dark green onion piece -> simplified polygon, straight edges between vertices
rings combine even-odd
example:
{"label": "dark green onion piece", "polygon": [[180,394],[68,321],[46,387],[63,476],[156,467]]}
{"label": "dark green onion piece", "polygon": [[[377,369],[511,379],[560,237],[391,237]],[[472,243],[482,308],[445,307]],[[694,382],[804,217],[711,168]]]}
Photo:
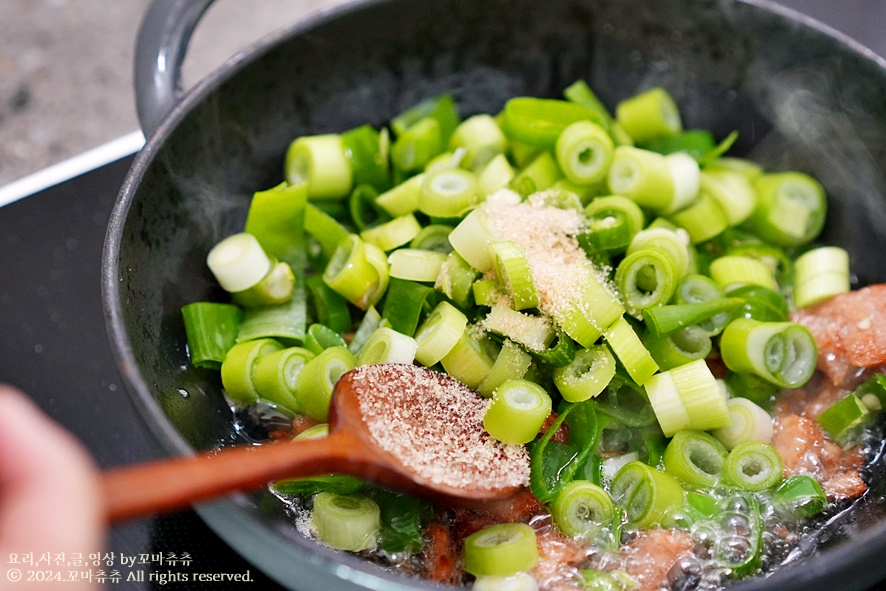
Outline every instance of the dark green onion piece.
{"label": "dark green onion piece", "polygon": [[348,495],[359,492],[365,485],[364,481],[352,476],[335,474],[301,478],[287,479],[274,482],[272,486],[278,493],[286,495],[312,496],[324,492],[334,493],[340,495]]}
{"label": "dark green onion piece", "polygon": [[327,326],[315,323],[310,326],[307,331],[304,343],[304,347],[316,355],[320,354],[324,350],[335,346],[342,347],[347,347],[347,343],[340,333],[335,331]]}
{"label": "dark green onion piece", "polygon": [[782,517],[794,520],[812,517],[820,513],[827,505],[827,498],[819,482],[815,477],[805,474],[787,477],[775,490],[773,504]]}
{"label": "dark green onion piece", "polygon": [[631,379],[622,373],[617,372],[605,389],[596,399],[598,410],[623,424],[633,428],[645,427],[653,424],[656,419],[654,411],[649,402],[645,389],[639,386]]}
{"label": "dark green onion piece", "polygon": [[653,359],[662,371],[666,371],[693,361],[707,358],[711,351],[713,346],[711,338],[707,332],[696,325],[692,325],[666,335],[659,335],[647,334],[643,341]]}
{"label": "dark green onion piece", "polygon": [[820,413],[817,418],[818,422],[827,434],[836,442],[845,443],[862,428],[869,423],[871,416],[870,410],[860,397],[854,394],[849,394]]}
{"label": "dark green onion piece", "polygon": [[218,370],[230,348],[234,346],[243,316],[242,311],[236,305],[210,302],[196,302],[183,306],[181,310],[187,339],[189,358],[192,365]]}
{"label": "dark green onion piece", "polygon": [[726,375],[725,382],[733,396],[746,398],[758,405],[765,408],[771,408],[775,397],[781,389],[777,386],[753,374],[747,373],[741,373],[729,371]]}
{"label": "dark green onion piece", "polygon": [[704,166],[711,162],[715,161],[728,152],[737,140],[739,136],[739,132],[737,130],[733,130],[719,143],[711,150],[703,154],[697,159],[702,166]]}
{"label": "dark green onion piece", "polygon": [[[559,408],[559,413],[556,419],[538,440],[532,444],[530,451],[530,490],[536,498],[543,502],[550,502],[574,477],[576,473],[585,463],[596,447],[598,435],[596,406],[592,400],[566,405]],[[565,422],[569,426],[570,444],[562,444],[550,440]]]}
{"label": "dark green onion piece", "polygon": [[379,206],[376,203],[376,199],[380,193],[372,186],[368,184],[359,184],[352,190],[349,200],[349,209],[351,218],[358,231],[362,231],[371,225],[377,225],[391,220],[391,216]]}
{"label": "dark green onion piece", "polygon": [[[675,293],[674,300],[676,304],[697,304],[713,300],[724,298],[725,294],[721,287],[709,277],[695,274],[685,276]],[[696,324],[710,336],[715,336],[719,334],[730,320],[730,314],[726,312],[721,312],[705,320],[701,320]]]}
{"label": "dark green onion piece", "polygon": [[787,300],[778,292],[768,287],[753,285],[747,285],[729,291],[727,295],[732,298],[739,298],[744,302],[733,311],[732,317],[751,319],[764,322],[780,322],[787,321],[790,315]]}
{"label": "dark green onion piece", "polygon": [[426,117],[413,125],[396,139],[392,147],[391,154],[392,161],[397,170],[408,175],[422,169],[436,156],[443,152],[445,145],[442,140],[439,122],[431,117]]}
{"label": "dark green onion piece", "polygon": [[453,248],[448,238],[453,229],[452,226],[437,224],[431,224],[424,227],[412,240],[408,247],[414,249],[428,250],[447,254],[452,252]]}
{"label": "dark green onion piece", "polygon": [[673,135],[655,137],[643,143],[644,148],[666,155],[677,152],[685,152],[698,161],[705,155],[713,151],[716,147],[714,136],[710,131],[701,129],[694,129],[680,132]]}
{"label": "dark green onion piece", "polygon": [[720,314],[729,312],[741,304],[743,300],[736,298],[719,298],[696,303],[674,304],[650,308],[644,311],[644,320],[653,335],[658,336],[667,335],[697,324],[707,321]]}
{"label": "dark green onion piece", "polygon": [[367,124],[342,133],[342,139],[345,149],[345,154],[351,164],[354,186],[368,185],[375,189],[376,193],[387,191],[391,186],[391,177],[389,167],[386,131],[381,133],[371,126]]}
{"label": "dark green onion piece", "polygon": [[602,120],[598,113],[582,105],[561,100],[529,97],[517,97],[509,100],[505,105],[503,112],[502,129],[510,140],[547,150],[553,149],[560,133],[572,123],[585,120],[598,122]]}
{"label": "dark green onion piece", "polygon": [[551,152],[545,151],[540,154],[518,173],[510,184],[511,188],[525,197],[529,195],[549,188],[562,178],[563,174]]}
{"label": "dark green onion piece", "polygon": [[255,193],[252,198],[244,228],[246,232],[255,236],[264,249],[269,255],[289,264],[294,270],[305,263],[302,257],[305,246],[303,231],[307,198],[306,184],[294,185],[283,183],[271,189]]}
{"label": "dark green onion piece", "polygon": [[596,113],[596,122],[608,130],[613,120],[612,116],[604,105],[584,80],[578,80],[565,89],[563,93],[565,98],[572,102],[583,106]]}
{"label": "dark green onion piece", "polygon": [[418,122],[428,117],[434,119],[439,125],[444,144],[448,144],[450,136],[459,124],[460,119],[455,102],[452,96],[447,94],[441,94],[424,100],[395,116],[390,123],[391,128],[398,137]]}
{"label": "dark green onion piece", "polygon": [[433,509],[427,502],[405,494],[374,486],[370,486],[365,490],[365,494],[376,502],[380,509],[381,525],[381,549],[388,553],[401,553],[413,554],[421,551],[424,545],[424,529]]}
{"label": "dark green onion piece", "polygon": [[424,315],[428,314],[435,304],[434,292],[432,288],[413,281],[392,278],[389,283],[381,316],[389,321],[390,327],[399,332],[408,336],[414,335],[421,319]]}
{"label": "dark green onion piece", "polygon": [[705,432],[688,430],[681,430],[676,433],[668,445],[664,454],[664,465],[667,472],[679,478],[688,484],[699,487],[714,487],[719,480],[723,465],[729,453],[721,442]]}
{"label": "dark green onion piece", "polygon": [[575,356],[575,343],[561,328],[557,327],[556,332],[556,341],[549,349],[540,350],[525,348],[534,358],[555,368],[561,368],[570,364],[573,360]]}
{"label": "dark green onion piece", "polygon": [[331,258],[337,247],[341,241],[349,236],[350,232],[334,218],[312,203],[308,203],[305,208],[304,227],[305,231],[313,237],[320,245],[325,258]]}
{"label": "dark green onion piece", "polygon": [[352,326],[350,311],[346,300],[326,284],[321,276],[315,275],[305,279],[312,298],[313,307],[318,323],[326,326],[338,333],[345,333],[350,331]]}
{"label": "dark green onion piece", "polygon": [[304,288],[293,293],[293,297],[289,302],[279,305],[256,307],[247,309],[244,314],[244,319],[237,337],[238,343],[260,338],[277,338],[294,343],[301,343],[305,335],[307,323],[307,310]]}
{"label": "dark green onion piece", "polygon": [[740,492],[722,500],[720,504],[720,511],[715,517],[714,523],[720,536],[715,552],[714,558],[721,567],[729,569],[729,578],[734,579],[742,579],[759,573],[764,553],[763,539],[764,527],[759,501],[752,495]]}
{"label": "dark green onion piece", "polygon": [[782,481],[783,467],[782,458],[772,446],[762,442],[750,441],[738,445],[730,452],[723,465],[721,478],[723,483],[754,492],[768,489],[773,487]]}

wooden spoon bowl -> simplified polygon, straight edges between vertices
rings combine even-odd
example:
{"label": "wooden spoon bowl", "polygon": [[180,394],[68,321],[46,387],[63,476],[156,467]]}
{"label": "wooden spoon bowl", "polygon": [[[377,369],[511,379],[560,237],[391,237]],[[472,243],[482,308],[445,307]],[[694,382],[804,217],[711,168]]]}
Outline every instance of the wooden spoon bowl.
{"label": "wooden spoon bowl", "polygon": [[487,401],[451,377],[417,366],[393,364],[362,367],[345,374],[338,382],[331,401],[328,437],[295,442],[226,447],[210,454],[181,457],[106,471],[102,477],[108,523],[184,508],[193,503],[236,491],[258,489],[278,479],[333,474],[348,474],[444,504],[475,508],[510,497],[528,482],[529,462],[524,447],[503,445],[487,435],[481,421]]}

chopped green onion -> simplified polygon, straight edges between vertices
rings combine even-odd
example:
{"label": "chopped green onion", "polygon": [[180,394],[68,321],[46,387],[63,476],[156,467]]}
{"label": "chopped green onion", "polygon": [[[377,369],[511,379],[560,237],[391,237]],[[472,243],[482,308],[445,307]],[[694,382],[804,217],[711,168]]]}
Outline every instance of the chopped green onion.
{"label": "chopped green onion", "polygon": [[390,327],[406,336],[413,336],[422,317],[435,305],[436,299],[434,289],[413,281],[396,278],[392,278],[386,293],[382,315],[387,320]]}
{"label": "chopped green onion", "polygon": [[777,487],[774,494],[773,503],[780,516],[792,518],[808,518],[819,514],[827,505],[827,498],[820,484],[816,478],[807,474],[801,474],[788,477]]}
{"label": "chopped green onion", "polygon": [[721,389],[704,359],[699,359],[669,370],[670,375],[689,416],[691,428],[700,431],[708,431],[730,425],[731,418]]}
{"label": "chopped green onion", "polygon": [[421,230],[421,226],[418,222],[413,214],[407,214],[375,227],[364,230],[360,233],[361,238],[366,242],[374,244],[386,252],[409,243],[418,235]]}
{"label": "chopped green onion", "polygon": [[448,259],[447,255],[439,252],[407,248],[402,248],[392,252],[388,257],[390,277],[405,280],[434,283],[437,279],[443,265]]}
{"label": "chopped green onion", "polygon": [[644,386],[649,400],[661,429],[666,437],[671,437],[680,430],[691,428],[691,420],[669,371],[665,371],[652,376]]}
{"label": "chopped green onion", "polygon": [[591,267],[587,265],[579,269],[581,276],[576,283],[578,293],[573,297],[567,299],[549,312],[554,320],[572,339],[585,348],[592,347],[602,334],[603,329],[612,325],[621,318],[625,310],[620,301],[602,284]]}
{"label": "chopped green onion", "polygon": [[471,287],[471,291],[476,305],[491,307],[497,303],[501,298],[508,298],[504,292],[500,283],[494,279],[481,280],[474,281]]}
{"label": "chopped green onion", "polygon": [[622,317],[617,320],[603,332],[610,348],[628,372],[631,377],[637,384],[642,386],[659,368],[630,324]]}
{"label": "chopped green onion", "polygon": [[378,327],[370,336],[361,348],[356,359],[356,366],[396,363],[403,364],[413,364],[417,347],[416,341],[411,337],[398,332],[388,327]]}
{"label": "chopped green onion", "polygon": [[669,370],[693,361],[706,358],[711,351],[713,346],[711,338],[704,330],[695,325],[691,325],[665,335],[646,334],[643,341],[651,356],[661,370]]}
{"label": "chopped green onion", "polygon": [[460,119],[454,98],[448,94],[440,94],[426,99],[414,105],[392,118],[390,126],[396,135],[401,135],[407,130],[421,120],[428,117],[432,118],[439,123],[444,138],[447,144],[452,133],[460,123]]}
{"label": "chopped green onion", "polygon": [[756,179],[755,184],[759,202],[750,219],[756,234],[767,242],[781,246],[798,246],[809,242],[816,238],[823,228],[827,205],[824,189],[815,179],[804,174],[795,172],[765,174]]}
{"label": "chopped green onion", "polygon": [[309,199],[338,199],[349,194],[353,185],[353,176],[350,162],[347,156],[341,135],[335,134],[300,137],[293,141],[287,150],[285,158],[285,175],[288,182],[293,185],[307,183],[307,193]]}
{"label": "chopped green onion", "polygon": [[626,520],[630,525],[641,528],[646,528],[659,523],[669,510],[683,502],[683,490],[678,480],[672,476],[639,461],[633,461],[622,467],[613,479],[610,488],[610,493],[615,504],[624,508]]}
{"label": "chopped green onion", "polygon": [[599,412],[611,417],[621,425],[635,429],[652,425],[656,419],[654,411],[650,404],[645,390],[618,370],[596,401]]}
{"label": "chopped green onion", "polygon": [[219,370],[228,351],[235,345],[236,339],[243,317],[242,311],[235,305],[210,302],[195,302],[184,306],[181,310],[187,341],[189,358],[192,365]]}
{"label": "chopped green onion", "polygon": [[506,340],[503,344],[501,349],[485,379],[476,389],[483,397],[490,398],[497,389],[508,380],[520,379],[524,377],[532,362],[532,356],[511,340]]}
{"label": "chopped green onion", "polygon": [[467,319],[464,314],[446,301],[438,304],[415,334],[417,345],[415,357],[422,365],[429,366],[436,364],[451,351],[464,332],[467,325]]}
{"label": "chopped green onion", "polygon": [[565,89],[563,93],[564,97],[571,102],[579,104],[594,112],[596,115],[595,121],[605,128],[609,126],[613,123],[613,119],[608,110],[584,80],[578,80]]}
{"label": "chopped green onion", "polygon": [[613,193],[631,198],[641,206],[659,210],[668,208],[674,199],[674,183],[665,157],[657,153],[628,146],[619,146],[615,150],[608,177],[608,186]]}
{"label": "chopped green onion", "polygon": [[678,279],[683,277],[689,269],[690,261],[690,251],[685,234],[660,225],[656,226],[654,221],[649,227],[638,232],[633,238],[627,250],[628,255],[641,250],[658,248],[667,253],[672,260],[674,273]]}
{"label": "chopped green onion", "polygon": [[541,351],[548,347],[553,340],[556,332],[550,321],[547,317],[520,312],[513,309],[505,303],[506,299],[502,298],[494,303],[481,323],[484,329],[498,335],[506,337],[519,343],[531,351]]}
{"label": "chopped green onion", "polygon": [[744,318],[767,322],[782,322],[788,320],[790,313],[787,301],[779,292],[767,287],[755,285],[747,285],[742,287],[731,289],[728,293],[729,297],[739,298],[744,302],[731,314],[737,318]]}
{"label": "chopped green onion", "polygon": [[749,441],[740,444],[731,450],[723,466],[722,475],[723,482],[750,491],[762,491],[773,487],[782,481],[783,465],[782,458],[772,446],[758,441]]}
{"label": "chopped green onion", "polygon": [[702,129],[692,129],[653,138],[643,142],[645,148],[665,155],[676,153],[684,153],[699,162],[703,156],[716,148],[716,143],[713,135],[710,131]]}
{"label": "chopped green onion", "polygon": [[[700,304],[710,301],[719,300],[725,297],[725,292],[710,278],[703,275],[691,274],[686,276],[676,290],[674,299],[678,305],[687,304]],[[698,320],[694,322],[710,336],[716,336],[723,330],[730,319],[730,312],[722,311],[707,319]],[[657,332],[668,327],[663,321],[661,327],[653,327],[657,319],[652,319],[650,325],[649,314],[643,316],[650,327]],[[668,311],[663,313],[665,316],[669,315]]]}
{"label": "chopped green onion", "polygon": [[[378,301],[387,286],[389,276],[384,254],[376,245],[364,243],[357,235],[350,235],[341,242],[330,260],[323,275],[324,281],[335,291],[359,308],[364,310]],[[374,261],[375,251],[381,254],[383,268]]]}
{"label": "chopped green onion", "polygon": [[573,480],[560,491],[552,505],[552,515],[557,526],[567,537],[574,537],[580,535],[586,536],[610,524],[615,512],[614,505],[610,496],[603,488],[585,480]]}
{"label": "chopped green onion", "polygon": [[444,151],[445,144],[442,137],[440,123],[432,117],[422,118],[396,137],[391,150],[391,159],[396,168],[402,172],[409,173],[422,169],[436,156]]}
{"label": "chopped green onion", "polygon": [[290,265],[282,260],[273,265],[269,273],[258,283],[245,290],[232,293],[232,298],[235,303],[245,307],[253,307],[282,304],[292,300],[296,280]]}
{"label": "chopped green onion", "polygon": [[692,243],[696,244],[710,240],[727,229],[728,221],[726,215],[715,199],[705,192],[700,192],[697,199],[693,203],[669,216],[670,220],[685,230],[688,234]]}
{"label": "chopped green onion", "polygon": [[295,269],[302,263],[302,256],[305,246],[303,233],[307,195],[306,184],[294,185],[283,183],[271,189],[254,193],[252,198],[244,227],[244,231],[256,237],[266,253],[287,263]]}
{"label": "chopped green onion", "polygon": [[381,526],[379,506],[373,501],[362,495],[340,495],[329,492],[321,492],[314,497],[311,519],[318,539],[324,543],[336,549],[353,552],[358,552],[376,548]]}
{"label": "chopped green onion", "polygon": [[593,121],[600,118],[593,111],[582,105],[561,100],[529,97],[511,98],[505,105],[503,112],[502,128],[507,137],[512,141],[544,149],[553,149],[560,134],[569,125],[578,121],[587,120]]}
{"label": "chopped green onion", "polygon": [[714,281],[726,291],[745,285],[757,285],[777,290],[777,285],[769,267],[765,264],[754,258],[743,256],[730,255],[719,257],[710,263],[710,274]]}
{"label": "chopped green onion", "polygon": [[490,258],[499,280],[510,294],[515,310],[520,310],[538,307],[539,297],[532,271],[523,249],[513,241],[508,240],[490,243],[488,247]]}
{"label": "chopped green onion", "polygon": [[326,421],[328,417],[329,406],[333,390],[340,377],[356,367],[356,360],[353,354],[346,348],[337,346],[326,349],[305,364],[298,376],[296,388],[296,402],[300,409],[308,416],[319,421]]}
{"label": "chopped green onion", "polygon": [[730,323],[723,332],[720,343],[721,357],[728,368],[733,371],[743,373],[752,373],[782,388],[796,388],[806,383],[814,372],[817,361],[817,346],[809,330],[804,326],[790,322],[762,322],[743,318],[739,318]]}
{"label": "chopped green onion", "polygon": [[491,159],[480,171],[477,178],[477,190],[481,200],[490,195],[507,186],[512,182],[516,175],[515,171],[504,154],[498,154]]}
{"label": "chopped green onion", "polygon": [[729,426],[715,430],[711,433],[729,449],[732,449],[742,443],[749,441],[760,441],[768,444],[773,436],[773,420],[769,413],[749,399],[740,397],[730,399],[726,402],[732,422]]}
{"label": "chopped green onion", "polygon": [[326,284],[321,276],[314,275],[306,279],[307,287],[311,294],[316,318],[319,323],[338,333],[344,333],[350,331],[352,325],[350,313],[345,299]]}
{"label": "chopped green onion", "polygon": [[431,224],[421,229],[415,236],[409,244],[409,248],[434,251],[448,254],[453,250],[449,240],[449,235],[454,227],[440,224]]}
{"label": "chopped green onion", "polygon": [[507,139],[494,118],[487,114],[478,114],[466,119],[455,129],[449,142],[450,149],[464,148],[465,152],[464,160],[467,169],[476,171],[481,169],[496,156],[503,153],[507,147]]}
{"label": "chopped green onion", "polygon": [[544,389],[536,383],[523,379],[507,380],[494,391],[491,402],[484,416],[483,423],[486,430],[491,436],[500,441],[511,444],[524,444],[535,439],[551,410],[552,402],[550,397]]}
{"label": "chopped green onion", "polygon": [[350,163],[354,186],[369,185],[377,191],[385,191],[391,187],[391,178],[388,159],[388,141],[387,130],[379,131],[367,124],[342,133],[342,140],[345,150],[345,155]]}
{"label": "chopped green onion", "polygon": [[646,91],[622,101],[615,107],[616,119],[625,131],[639,144],[658,137],[672,135],[682,131],[682,124],[679,111],[673,99],[667,91],[660,87],[654,87]]}
{"label": "chopped green onion", "polygon": [[689,430],[680,430],[674,436],[666,448],[663,459],[666,471],[692,486],[705,487],[714,487],[719,480],[723,465],[729,453],[722,443],[710,435],[701,431]]}
{"label": "chopped green onion", "polygon": [[253,375],[254,385],[259,397],[293,413],[300,412],[296,395],[297,382],[299,374],[307,362],[314,358],[315,354],[305,348],[297,347],[291,347],[259,356],[254,364]]}
{"label": "chopped green onion", "polygon": [[523,197],[551,188],[558,181],[564,177],[555,158],[551,152],[546,151],[541,153],[516,175],[509,185]]}
{"label": "chopped green onion", "polygon": [[601,345],[577,351],[574,358],[568,365],[553,369],[553,380],[558,390],[567,402],[578,402],[598,396],[610,382],[615,374],[616,366],[615,358],[606,345]]}
{"label": "chopped green onion", "polygon": [[440,361],[446,372],[472,389],[476,389],[488,376],[495,362],[484,349],[482,343],[471,334],[467,327],[455,345]]}
{"label": "chopped green onion", "polygon": [[210,251],[207,257],[207,264],[221,287],[231,293],[245,290],[257,284],[271,271],[272,263],[259,242],[253,235],[246,233],[239,233],[228,237],[216,244]]}
{"label": "chopped green onion", "polygon": [[664,157],[669,170],[674,188],[674,194],[671,203],[665,208],[660,213],[667,214],[675,212],[690,204],[698,195],[700,188],[700,171],[698,163],[691,157],[684,153],[678,152]]}
{"label": "chopped green onion", "polygon": [[340,333],[332,329],[325,325],[315,323],[310,326],[307,331],[304,342],[304,348],[310,351],[316,355],[328,348],[336,346],[347,347],[347,343]]}
{"label": "chopped green onion", "polygon": [[[654,336],[664,336],[704,322],[723,314],[728,318],[728,313],[742,303],[738,298],[720,297],[694,303],[671,304],[648,309],[644,311],[644,321]],[[706,335],[711,336],[709,331],[705,330]]]}
{"label": "chopped green onion", "polygon": [[746,177],[749,181],[753,182],[763,174],[763,167],[758,164],[746,159],[731,157],[719,157],[716,159],[705,163],[705,171],[726,171],[739,173]]}
{"label": "chopped green onion", "polygon": [[235,344],[227,353],[221,367],[221,376],[222,384],[228,396],[236,405],[245,406],[253,403],[258,399],[259,395],[254,378],[254,369],[259,358],[270,353],[283,349],[283,345],[274,339],[266,338]]}
{"label": "chopped green onion", "polygon": [[854,394],[850,394],[822,411],[818,416],[817,420],[827,434],[835,441],[843,444],[862,427],[866,425],[871,419],[871,412],[863,400]]}
{"label": "chopped green onion", "polygon": [[[643,228],[644,218],[642,210],[634,201],[622,196],[606,196],[594,198],[585,208],[584,212],[589,230],[586,238],[595,251],[611,250],[617,253],[623,251]],[[579,235],[580,242],[583,235]]]}
{"label": "chopped green onion", "polygon": [[446,260],[442,265],[435,285],[436,289],[440,291],[456,304],[464,309],[468,308],[472,305],[473,291],[472,286],[480,273],[455,252],[451,252]]}
{"label": "chopped green onion", "polygon": [[740,173],[736,172],[712,170],[706,170],[701,173],[700,189],[713,198],[725,215],[727,222],[729,226],[737,226],[748,219],[757,205],[757,196],[753,186],[748,178]]}
{"label": "chopped green onion", "polygon": [[384,192],[376,198],[376,204],[388,214],[395,218],[412,213],[418,210],[420,196],[425,177],[425,172],[414,176]]}
{"label": "chopped green onion", "polygon": [[640,584],[638,580],[623,570],[605,571],[593,569],[581,569],[580,588],[595,591],[627,591],[638,588]]}
{"label": "chopped green onion", "polygon": [[[303,290],[298,290],[290,301],[282,304],[249,308],[245,310],[243,321],[238,332],[237,341],[239,343],[262,338],[275,338],[296,343],[301,343],[305,335],[307,320],[307,313]],[[300,291],[302,297],[296,297]]]}
{"label": "chopped green onion", "polygon": [[495,241],[493,226],[488,214],[485,210],[479,208],[470,212],[453,230],[449,236],[449,240],[453,247],[455,252],[471,266],[479,272],[484,272],[492,268],[492,260],[489,253],[488,244]]}
{"label": "chopped green onion", "polygon": [[477,577],[492,575],[506,576],[529,571],[537,564],[539,558],[535,531],[531,526],[521,523],[500,523],[481,530],[467,537],[464,542],[464,570]]}
{"label": "chopped green onion", "polygon": [[625,301],[627,309],[635,312],[662,305],[671,299],[676,288],[677,282],[677,275],[670,258],[658,249],[644,248],[629,254],[619,263],[615,275],[615,282]]}
{"label": "chopped green onion", "polygon": [[841,293],[847,293],[850,289],[849,256],[847,251],[838,247],[821,247],[807,251],[796,259],[794,266],[795,275],[793,296],[795,307],[802,308],[813,305]]}
{"label": "chopped green onion", "polygon": [[603,128],[597,124],[586,120],[573,122],[561,132],[556,141],[555,152],[558,165],[568,180],[580,185],[589,185],[604,179],[612,162],[614,147],[612,140]]}
{"label": "chopped green onion", "polygon": [[337,247],[350,233],[349,231],[331,216],[320,209],[312,203],[308,203],[305,208],[304,221],[304,229],[319,243],[323,253],[326,258],[331,258]]}
{"label": "chopped green onion", "polygon": [[464,216],[466,212],[478,203],[477,183],[476,178],[471,172],[458,168],[436,169],[425,173],[419,195],[418,208],[421,212],[431,216],[443,218],[454,218]]}

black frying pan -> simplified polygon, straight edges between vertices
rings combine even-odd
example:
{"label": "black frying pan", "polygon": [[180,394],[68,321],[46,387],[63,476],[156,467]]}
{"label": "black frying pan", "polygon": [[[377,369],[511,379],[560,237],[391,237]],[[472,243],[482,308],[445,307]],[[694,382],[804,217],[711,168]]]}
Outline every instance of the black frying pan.
{"label": "black frying pan", "polygon": [[[609,106],[651,84],[665,85],[678,100],[687,126],[711,129],[720,138],[736,128],[741,134],[734,152],[754,158],[770,169],[798,169],[819,177],[829,194],[830,220],[823,240],[848,248],[860,284],[886,281],[886,61],[815,22],[763,0],[404,0],[356,2],[293,27],[239,55],[183,97],[177,87],[181,61],[190,32],[211,0],[157,0],[148,12],[139,41],[137,64],[139,113],[149,139],[130,171],[109,225],[103,273],[106,314],[112,344],[134,401],[161,445],[169,454],[185,454],[243,437],[221,395],[217,375],[188,369],[179,309],[184,303],[221,297],[203,262],[207,251],[217,240],[241,228],[250,196],[256,190],[275,186],[282,177],[282,156],[288,143],[299,134],[340,131],[365,123],[382,126],[396,113],[431,95],[447,91],[457,98],[462,115],[496,111],[513,95],[556,96],[578,77],[587,80]],[[197,509],[206,521],[240,553],[283,584],[295,589],[407,588],[430,587],[316,545],[300,536],[269,495],[239,495]],[[739,589],[864,589],[886,576],[886,522],[882,466],[870,473],[871,491],[808,548],[804,559],[767,579],[736,584]],[[246,432],[256,427],[240,416]]]}

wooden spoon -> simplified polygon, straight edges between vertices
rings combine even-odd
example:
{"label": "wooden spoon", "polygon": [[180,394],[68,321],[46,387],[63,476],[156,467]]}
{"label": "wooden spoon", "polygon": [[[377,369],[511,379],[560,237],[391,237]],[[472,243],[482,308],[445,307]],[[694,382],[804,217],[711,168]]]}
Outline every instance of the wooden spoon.
{"label": "wooden spoon", "polygon": [[107,471],[103,476],[106,520],[113,522],[184,508],[195,502],[229,493],[260,488],[275,480],[335,473],[352,475],[441,503],[475,508],[511,496],[528,481],[528,457],[522,447],[506,446],[490,438],[481,424],[486,402],[479,395],[451,377],[416,366],[391,364],[362,367],[343,375],[333,393],[329,417],[330,433],[328,437],[291,443],[269,443],[258,446],[227,447],[210,454],[181,457]]}

